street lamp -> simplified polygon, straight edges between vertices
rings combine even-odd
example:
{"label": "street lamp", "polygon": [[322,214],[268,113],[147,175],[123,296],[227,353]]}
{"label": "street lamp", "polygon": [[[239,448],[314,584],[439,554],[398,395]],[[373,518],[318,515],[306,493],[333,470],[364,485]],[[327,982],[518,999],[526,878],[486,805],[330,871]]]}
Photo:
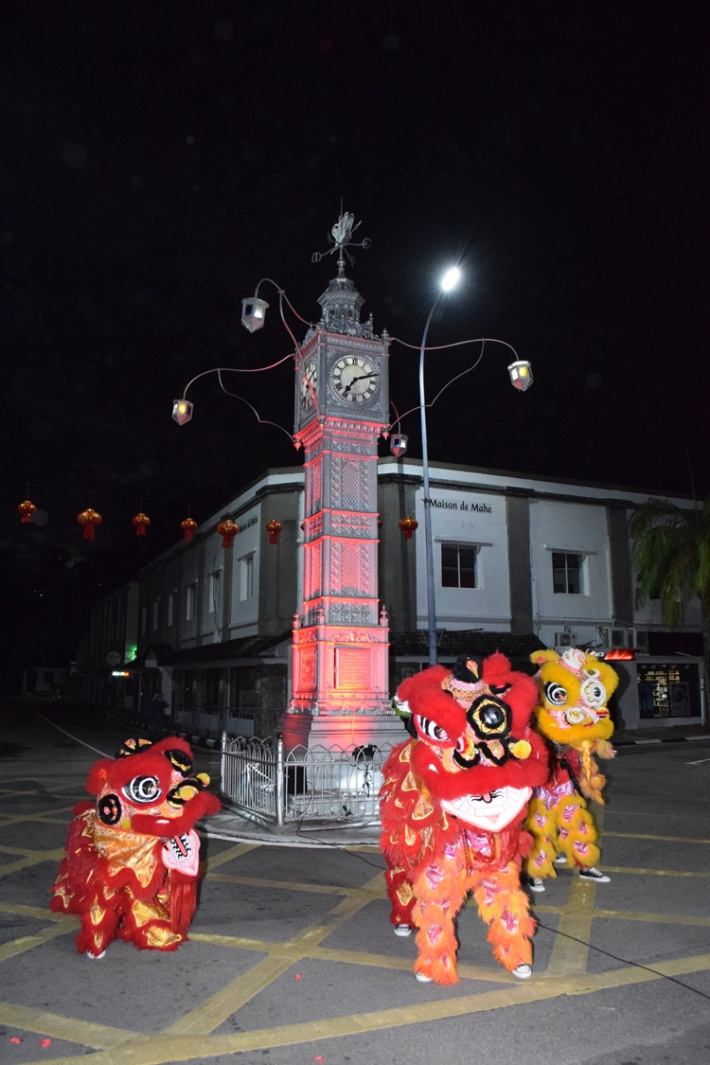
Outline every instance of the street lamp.
{"label": "street lamp", "polygon": [[437,640],[432,530],[429,478],[427,427],[424,376],[424,366],[426,342],[430,325],[434,314],[445,294],[455,288],[460,278],[460,270],[456,267],[451,267],[444,274],[440,283],[440,291],[431,308],[425,324],[420,346],[419,373],[419,393],[422,443],[423,480],[427,594],[429,660],[431,666],[437,663]]}
{"label": "street lamp", "polygon": [[[420,346],[419,373],[419,397],[421,422],[425,540],[427,592],[427,616],[429,663],[434,666],[437,662],[437,638],[434,563],[429,474],[428,448],[424,375],[424,362],[428,332],[434,314],[444,294],[456,287],[460,278],[460,270],[456,267],[451,267],[443,276],[440,283],[440,291],[432,306],[426,321]],[[530,386],[533,380],[531,367],[529,361],[517,359],[517,353],[515,360],[508,368],[511,383],[518,391],[525,392]],[[491,342],[501,344],[513,351],[510,345],[503,341],[481,338],[481,343]],[[400,454],[406,450],[406,438]],[[393,447],[393,453],[397,454]]]}

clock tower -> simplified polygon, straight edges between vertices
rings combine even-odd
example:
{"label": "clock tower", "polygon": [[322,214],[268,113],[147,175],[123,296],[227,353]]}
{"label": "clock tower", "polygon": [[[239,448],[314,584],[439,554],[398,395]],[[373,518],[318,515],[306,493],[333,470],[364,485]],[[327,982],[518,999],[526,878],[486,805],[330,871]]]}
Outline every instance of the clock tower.
{"label": "clock tower", "polygon": [[282,727],[286,746],[324,744],[355,745],[402,740],[402,725],[391,709],[388,687],[389,631],[387,617],[378,595],[377,440],[389,424],[388,337],[373,334],[372,321],[360,322],[363,299],[345,274],[346,247],[353,245],[353,215],[343,214],[332,231],[339,271],[319,299],[322,310],[321,322],[310,329],[296,359],[295,404],[295,439],[304,451],[305,487],[305,516],[303,525],[302,606],[294,621],[292,648],[292,694]]}

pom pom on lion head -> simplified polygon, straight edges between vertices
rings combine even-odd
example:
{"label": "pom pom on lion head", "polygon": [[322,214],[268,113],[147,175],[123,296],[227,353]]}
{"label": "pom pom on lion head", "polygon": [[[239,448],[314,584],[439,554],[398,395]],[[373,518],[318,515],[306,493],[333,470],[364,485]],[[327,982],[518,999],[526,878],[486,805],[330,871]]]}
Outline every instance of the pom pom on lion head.
{"label": "pom pom on lion head", "polygon": [[141,739],[129,739],[122,746],[116,759],[105,758],[93,763],[85,787],[90,794],[97,796],[96,807],[97,819],[106,827],[148,836],[167,838],[187,832],[202,818],[216,813],[220,808],[219,798],[205,790],[211,779],[204,773],[193,775],[193,760],[191,748],[182,738],[171,736],[154,743]]}
{"label": "pom pom on lion head", "polygon": [[612,667],[592,654],[577,648],[570,648],[561,653],[548,649],[534,651],[529,658],[540,667],[537,676],[539,692],[539,702],[536,711],[536,726],[545,737],[560,744],[579,747],[585,744],[609,740],[614,728],[608,707],[608,701],[618,685],[618,675]]}
{"label": "pom pom on lion head", "polygon": [[398,712],[409,715],[408,728],[415,738],[407,755],[414,784],[419,792],[427,791],[427,800],[463,821],[495,833],[517,818],[528,799],[532,788],[543,783],[547,774],[547,755],[544,743],[529,725],[537,697],[535,681],[527,674],[513,670],[507,657],[497,652],[483,659],[461,656],[451,670],[437,664],[404,681],[397,690]]}

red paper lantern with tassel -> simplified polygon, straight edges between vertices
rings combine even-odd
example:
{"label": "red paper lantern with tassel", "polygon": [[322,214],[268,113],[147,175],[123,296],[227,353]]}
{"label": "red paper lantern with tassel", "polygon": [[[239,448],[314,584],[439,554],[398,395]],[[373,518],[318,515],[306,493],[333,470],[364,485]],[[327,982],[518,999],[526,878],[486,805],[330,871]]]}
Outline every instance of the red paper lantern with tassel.
{"label": "red paper lantern with tassel", "polygon": [[222,536],[222,546],[226,549],[231,549],[233,538],[239,533],[239,528],[237,524],[229,518],[218,523],[216,531]]}
{"label": "red paper lantern with tassel", "polygon": [[18,505],[17,510],[21,517],[21,523],[25,524],[29,524],[32,522],[32,518],[37,509],[36,505],[28,499]]}
{"label": "red paper lantern with tassel", "polygon": [[136,529],[136,536],[145,536],[146,534],[147,526],[151,523],[149,518],[144,512],[140,512],[133,517],[132,522]]}
{"label": "red paper lantern with tassel", "polygon": [[102,519],[101,515],[96,511],[91,508],[87,508],[77,516],[77,520],[83,529],[83,539],[90,540],[95,540],[95,527],[101,523]]}
{"label": "red paper lantern with tassel", "polygon": [[198,523],[192,518],[188,517],[181,522],[180,527],[183,532],[183,537],[184,541],[191,541],[193,538],[198,528]]}
{"label": "red paper lantern with tassel", "polygon": [[268,535],[268,544],[277,544],[280,531],[282,530],[282,524],[277,520],[273,519],[267,523],[266,528]]}
{"label": "red paper lantern with tassel", "polygon": [[407,540],[411,539],[414,531],[418,528],[418,522],[412,516],[406,516],[399,521],[399,527]]}

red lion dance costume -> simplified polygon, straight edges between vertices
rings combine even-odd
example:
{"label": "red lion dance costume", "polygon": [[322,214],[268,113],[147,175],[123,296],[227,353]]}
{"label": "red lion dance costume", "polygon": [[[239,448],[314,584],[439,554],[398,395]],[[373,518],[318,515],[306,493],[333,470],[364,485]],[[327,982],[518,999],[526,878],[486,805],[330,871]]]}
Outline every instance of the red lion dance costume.
{"label": "red lion dance costume", "polygon": [[52,889],[51,910],[78,915],[82,924],[76,940],[77,950],[93,958],[101,957],[115,938],[133,942],[138,948],[173,951],[184,941],[196,908],[200,841],[194,827],[199,819],[219,811],[220,799],[204,790],[209,783],[207,774],[192,775],[193,762],[190,746],[179,737],[168,737],[155,743],[142,739],[126,740],[116,759],[102,758],[91,767],[85,789],[97,799],[76,804],[60,871]]}
{"label": "red lion dance costume", "polygon": [[396,693],[399,713],[409,714],[408,729],[414,738],[394,748],[382,769],[386,780],[381,791],[381,848],[389,866],[385,874],[396,934],[407,935],[416,925],[418,956],[414,969],[418,979],[445,985],[457,983],[455,918],[472,891],[495,955],[506,970],[523,979],[532,973],[532,938],[535,928],[528,897],[520,885],[521,864],[533,841],[522,827],[533,788],[547,779],[547,757],[544,743],[529,726],[537,691],[532,677],[512,670],[508,659],[498,652],[483,660],[461,657],[452,671],[436,665],[402,682]]}
{"label": "red lion dance costume", "polygon": [[614,728],[606,703],[618,685],[618,676],[614,669],[594,655],[571,647],[560,655],[554,649],[532,652],[531,661],[540,667],[538,672],[539,700],[535,713],[535,727],[551,744],[550,775],[544,786],[535,789],[526,826],[536,840],[526,866],[534,891],[544,891],[543,879],[556,876],[555,866],[556,854],[563,854],[570,867],[579,867],[582,876],[590,880],[605,881],[610,879],[595,868],[600,856],[597,831],[584,799],[603,804],[602,790],[606,782],[597,765],[595,756],[610,758],[616,754],[609,741]]}

